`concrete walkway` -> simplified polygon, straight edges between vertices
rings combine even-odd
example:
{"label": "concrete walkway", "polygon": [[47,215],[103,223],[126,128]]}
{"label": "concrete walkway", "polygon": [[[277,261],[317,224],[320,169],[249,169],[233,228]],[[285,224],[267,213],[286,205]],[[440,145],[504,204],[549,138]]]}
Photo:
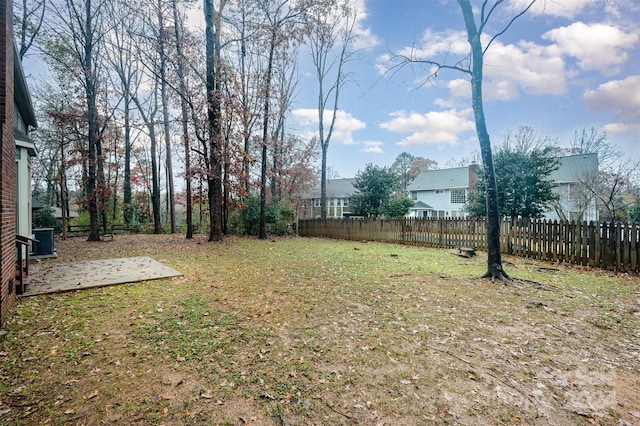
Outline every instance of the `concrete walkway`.
{"label": "concrete walkway", "polygon": [[182,275],[181,273],[149,257],[139,257],[120,258],[68,263],[52,263],[48,262],[34,263],[30,264],[30,273],[31,281],[22,297],[25,297],[42,294],[62,292],[82,289],[173,277]]}

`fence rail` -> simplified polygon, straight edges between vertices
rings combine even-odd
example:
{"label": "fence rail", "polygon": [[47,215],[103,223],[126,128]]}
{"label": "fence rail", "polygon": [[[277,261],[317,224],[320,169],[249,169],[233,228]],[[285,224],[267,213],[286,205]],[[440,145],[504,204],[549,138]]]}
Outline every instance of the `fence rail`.
{"label": "fence rail", "polygon": [[[133,234],[142,232],[143,225],[137,223],[135,224],[113,224],[107,228],[107,233],[114,234]],[[67,230],[68,236],[84,236],[89,234],[90,230],[90,225],[68,225]],[[99,234],[105,234],[104,230],[100,227]]]}
{"label": "fence rail", "polygon": [[[544,220],[505,220],[501,222],[500,243],[502,253],[528,258],[547,261],[560,262],[622,272],[640,273],[640,224],[550,221]],[[381,219],[356,219],[352,218],[338,219],[300,219],[298,226],[298,235],[306,237],[327,237],[340,239],[377,241],[442,248],[474,247],[480,250],[486,250],[486,221],[477,219],[433,219],[411,218]]]}

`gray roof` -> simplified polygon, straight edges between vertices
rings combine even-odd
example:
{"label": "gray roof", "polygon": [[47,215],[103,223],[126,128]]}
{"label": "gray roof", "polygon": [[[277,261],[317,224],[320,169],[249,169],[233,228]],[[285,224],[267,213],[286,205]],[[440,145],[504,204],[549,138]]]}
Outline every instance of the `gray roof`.
{"label": "gray roof", "polygon": [[416,201],[414,204],[413,209],[433,209],[433,207],[421,201]]}
{"label": "gray roof", "polygon": [[[416,178],[408,187],[408,191],[421,191],[438,189],[469,188],[469,172],[468,167],[459,167],[457,168],[425,171],[420,173]],[[550,174],[551,180],[558,183],[562,183],[577,182],[581,177],[593,175],[598,172],[598,165],[597,154],[593,153],[591,154],[583,154],[559,157],[560,163],[559,168]]]}
{"label": "gray roof", "polygon": [[578,180],[587,176],[592,176],[598,172],[598,161],[596,152],[589,154],[583,154],[560,157],[560,165],[558,169],[552,172],[550,176],[551,180],[560,183],[564,183],[577,182]]}
{"label": "gray roof", "polygon": [[[353,185],[354,179],[352,178],[342,178],[340,179],[328,179],[326,182],[326,196],[329,198],[350,198],[356,191]],[[320,184],[305,194],[304,198],[309,199],[320,198]]]}
{"label": "gray roof", "polygon": [[460,167],[456,168],[436,170],[422,171],[408,187],[408,191],[420,191],[437,189],[458,188],[469,188],[469,174],[468,167]]}

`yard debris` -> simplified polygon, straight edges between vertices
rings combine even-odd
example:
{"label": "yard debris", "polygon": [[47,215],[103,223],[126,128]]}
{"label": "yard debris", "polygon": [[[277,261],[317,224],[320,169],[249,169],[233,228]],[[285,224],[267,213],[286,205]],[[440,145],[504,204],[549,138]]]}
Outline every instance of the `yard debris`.
{"label": "yard debris", "polygon": [[99,395],[100,391],[96,389],[97,390],[92,391],[89,395],[85,396],[85,399],[89,400],[94,398]]}
{"label": "yard debris", "polygon": [[476,248],[474,247],[468,247],[460,246],[458,249],[457,254],[458,256],[466,258],[471,258],[475,256],[476,254]]}

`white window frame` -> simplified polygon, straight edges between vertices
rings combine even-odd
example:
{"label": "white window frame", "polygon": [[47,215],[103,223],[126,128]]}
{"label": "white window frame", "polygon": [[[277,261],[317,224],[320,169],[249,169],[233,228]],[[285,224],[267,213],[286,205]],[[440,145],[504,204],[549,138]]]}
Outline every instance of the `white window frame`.
{"label": "white window frame", "polygon": [[[453,204],[464,204],[466,201],[466,190],[464,189],[457,188],[455,189],[451,189],[450,192],[450,203]],[[456,199],[454,201],[454,195]]]}

